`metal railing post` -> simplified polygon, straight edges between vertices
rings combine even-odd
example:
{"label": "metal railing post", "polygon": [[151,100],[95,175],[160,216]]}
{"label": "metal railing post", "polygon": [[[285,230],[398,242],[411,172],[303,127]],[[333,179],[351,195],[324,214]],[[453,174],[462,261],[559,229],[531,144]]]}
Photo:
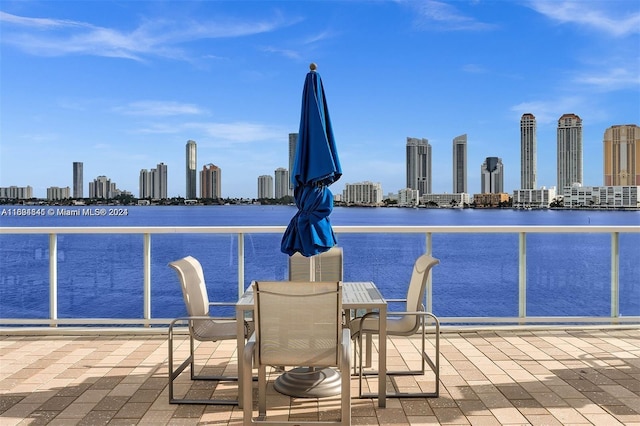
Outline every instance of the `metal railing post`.
{"label": "metal railing post", "polygon": [[[432,294],[432,274],[429,274],[426,285],[426,296],[425,294],[427,300],[426,305],[426,312],[433,312],[432,310],[433,302],[432,304],[433,299]],[[432,256],[432,232],[428,232],[426,235],[426,253]]]}
{"label": "metal railing post", "polygon": [[[619,233],[613,232],[611,235],[611,317],[615,319],[620,316],[619,307]],[[618,323],[614,319],[613,323]]]}
{"label": "metal railing post", "polygon": [[526,318],[526,276],[527,272],[526,263],[526,233],[520,231],[519,236],[519,318],[524,319]]}
{"label": "metal railing post", "polygon": [[49,234],[49,303],[51,326],[56,327],[55,322],[58,318],[58,297],[57,290],[58,292],[57,279],[57,234],[51,233],[53,234]]}
{"label": "metal railing post", "polygon": [[[143,238],[144,242],[143,247],[143,283],[144,291],[143,302],[144,320],[151,320],[151,239],[149,233],[144,233]],[[150,325],[148,321],[144,324],[148,327]]]}
{"label": "metal railing post", "polygon": [[238,251],[237,255],[238,259],[238,297],[241,297],[244,292],[244,233],[239,232],[238,235]]}

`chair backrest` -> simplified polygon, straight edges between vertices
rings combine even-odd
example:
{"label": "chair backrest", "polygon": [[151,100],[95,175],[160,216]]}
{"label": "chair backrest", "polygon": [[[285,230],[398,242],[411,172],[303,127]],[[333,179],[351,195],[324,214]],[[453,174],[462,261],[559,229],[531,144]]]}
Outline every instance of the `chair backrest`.
{"label": "chair backrest", "polygon": [[[190,255],[181,259],[169,263],[169,266],[176,270],[178,276],[181,284],[182,292],[188,315],[191,316],[204,316],[209,315],[209,300],[202,267],[199,261]],[[197,321],[191,321],[192,330],[197,325]]]}
{"label": "chair backrest", "polygon": [[257,346],[257,360],[260,365],[306,366],[339,366],[341,351],[342,287],[340,282],[253,281],[255,323]]}
{"label": "chair backrest", "polygon": [[289,281],[343,281],[343,253],[342,248],[334,246],[326,252],[310,257],[306,257],[297,252],[289,258]]}
{"label": "chair backrest", "polygon": [[[428,254],[424,254],[419,257],[415,261],[406,297],[406,312],[416,312],[425,310],[423,306],[426,284],[431,270],[435,265],[439,264],[439,260]],[[402,321],[406,321],[406,329],[415,332],[419,326],[419,318],[416,316],[405,316]]]}

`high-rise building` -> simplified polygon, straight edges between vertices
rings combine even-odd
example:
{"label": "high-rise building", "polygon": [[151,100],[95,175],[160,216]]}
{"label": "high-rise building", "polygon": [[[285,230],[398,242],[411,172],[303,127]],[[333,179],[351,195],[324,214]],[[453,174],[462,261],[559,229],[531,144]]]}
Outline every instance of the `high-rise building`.
{"label": "high-rise building", "polygon": [[522,115],[520,123],[521,147],[521,189],[536,189],[537,183],[537,126],[535,116],[529,112]]}
{"label": "high-rise building", "polygon": [[557,189],[558,193],[562,193],[565,186],[571,186],[575,183],[583,184],[583,160],[582,137],[582,121],[580,117],[574,114],[563,114],[558,121],[557,136]]}
{"label": "high-rise building", "polygon": [[640,128],[636,125],[615,125],[605,130],[603,143],[604,141],[604,173],[603,184],[606,186],[622,186],[629,185],[636,186],[640,185]]}
{"label": "high-rise building", "polygon": [[282,198],[286,196],[291,195],[290,186],[289,171],[286,169],[281,167],[276,169],[274,173],[275,177],[275,198],[278,199]]}
{"label": "high-rise building", "polygon": [[273,195],[273,177],[269,175],[262,175],[258,177],[258,199],[270,199],[274,198]]}
{"label": "high-rise building", "polygon": [[200,173],[201,198],[210,198],[215,199],[222,198],[221,189],[221,169],[213,164],[209,163],[205,165]]}
{"label": "high-rise building", "polygon": [[83,198],[83,162],[73,162],[73,199],[79,199]]}
{"label": "high-rise building", "polygon": [[91,182],[89,182],[89,197],[97,199],[111,199],[115,197],[119,194],[115,182],[111,182],[109,178],[105,176],[99,176]]}
{"label": "high-rise building", "polygon": [[64,200],[70,198],[70,189],[68,186],[63,188],[59,187],[47,187],[47,200],[51,201]]}
{"label": "high-rise building", "polygon": [[197,196],[197,148],[196,142],[192,140],[188,140],[186,144],[186,191],[185,198],[190,199],[195,199]]}
{"label": "high-rise building", "polygon": [[467,135],[463,134],[453,139],[453,193],[457,194],[462,193],[467,193]]}
{"label": "high-rise building", "polygon": [[487,157],[481,167],[481,193],[485,194],[492,193],[504,193],[504,174],[502,160],[497,157]]}
{"label": "high-rise building", "polygon": [[293,177],[292,173],[294,165],[297,145],[298,133],[290,133],[289,136],[288,150],[289,156],[289,167],[288,171],[289,179],[289,194],[293,194],[293,184],[291,180]]}
{"label": "high-rise building", "polygon": [[343,192],[343,201],[348,204],[379,205],[382,201],[383,194],[381,184],[367,181],[353,184],[346,183]]}
{"label": "high-rise building", "polygon": [[431,145],[429,144],[427,139],[423,139],[407,137],[406,152],[406,187],[413,189],[418,190],[420,195],[431,193],[432,189]]}
{"label": "high-rise building", "polygon": [[141,170],[139,178],[139,198],[163,199],[167,199],[167,166],[163,163],[159,163],[155,169],[148,170],[144,169]]}

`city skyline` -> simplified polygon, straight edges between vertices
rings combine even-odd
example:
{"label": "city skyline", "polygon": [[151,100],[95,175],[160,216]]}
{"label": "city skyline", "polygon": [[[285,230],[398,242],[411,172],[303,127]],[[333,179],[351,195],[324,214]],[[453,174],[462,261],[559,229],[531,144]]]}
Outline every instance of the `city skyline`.
{"label": "city skyline", "polygon": [[504,188],[508,192],[521,187],[519,118],[527,112],[536,117],[537,157],[536,187],[557,185],[557,121],[563,114],[576,114],[582,119],[583,185],[603,185],[603,140],[605,130],[614,125],[640,124],[640,4],[634,0],[592,1],[444,2],[440,1],[320,2],[173,2],[27,2],[7,0],[0,7],[1,40],[0,187],[32,185],[35,198],[45,198],[47,187],[73,185],[71,162],[82,162],[85,182],[106,175],[122,189],[137,194],[140,168],[164,162],[169,170],[168,196],[186,196],[184,141],[198,141],[198,168],[209,162],[225,170],[222,191],[224,197],[255,198],[257,178],[287,164],[287,136],[298,131],[303,81],[310,62],[316,62],[324,83],[344,176],[331,190],[339,194],[349,182],[379,181],[386,194],[406,187],[404,144],[407,136],[427,139],[432,147],[432,193],[452,192],[452,139],[467,134],[468,191],[473,194],[481,185],[477,165],[492,155],[504,162]]}

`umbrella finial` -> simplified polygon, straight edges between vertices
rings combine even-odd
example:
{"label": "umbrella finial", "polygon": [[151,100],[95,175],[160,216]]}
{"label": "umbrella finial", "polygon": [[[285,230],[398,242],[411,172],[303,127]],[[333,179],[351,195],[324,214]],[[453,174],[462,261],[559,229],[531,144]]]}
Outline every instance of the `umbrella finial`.
{"label": "umbrella finial", "polygon": [[311,63],[309,66],[310,70],[314,72],[316,71],[317,67],[318,66],[314,63]]}

